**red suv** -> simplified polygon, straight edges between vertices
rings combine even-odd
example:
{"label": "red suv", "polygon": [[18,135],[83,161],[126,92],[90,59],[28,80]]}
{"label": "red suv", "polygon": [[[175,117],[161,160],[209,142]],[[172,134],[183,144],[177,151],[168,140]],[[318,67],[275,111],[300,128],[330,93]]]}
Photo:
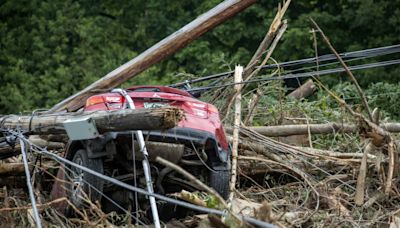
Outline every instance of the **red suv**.
{"label": "red suv", "polygon": [[[197,187],[170,169],[151,162],[156,156],[160,156],[181,166],[194,174],[219,192],[223,197],[227,197],[230,173],[230,150],[220,119],[217,107],[194,98],[189,92],[173,88],[162,86],[136,86],[126,90],[127,94],[131,97],[136,108],[157,108],[167,106],[173,106],[182,109],[185,114],[185,118],[179,122],[178,126],[168,130],[158,131],[143,131],[151,164],[151,170],[155,191],[164,194],[178,191],[182,189],[193,190]],[[72,141],[68,144],[66,157],[72,161],[131,184],[134,179],[139,186],[144,187],[143,178],[143,172],[140,163],[142,157],[133,132],[109,132],[96,139]],[[132,206],[132,193],[112,186],[97,178],[72,167],[67,167],[67,173],[73,182],[68,186],[70,199],[77,207],[82,204],[80,188],[94,200],[100,200],[104,194],[126,207]],[[120,93],[109,92],[92,96],[87,101],[83,111],[114,110],[127,108],[127,103]],[[145,197],[140,195],[139,200],[145,201]],[[138,168],[133,170],[134,165]],[[136,177],[132,177],[134,172]]]}

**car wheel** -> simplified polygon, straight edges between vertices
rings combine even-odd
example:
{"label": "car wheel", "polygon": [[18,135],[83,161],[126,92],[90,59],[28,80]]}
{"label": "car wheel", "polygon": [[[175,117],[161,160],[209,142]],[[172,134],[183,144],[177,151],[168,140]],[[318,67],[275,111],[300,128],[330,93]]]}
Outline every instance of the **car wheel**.
{"label": "car wheel", "polygon": [[[104,184],[103,180],[78,168],[74,167],[70,167],[70,169],[68,173],[70,178],[69,190],[68,193],[69,199],[77,208],[81,207],[85,205],[85,201],[84,197],[87,196],[93,202],[101,199]],[[79,149],[73,156],[72,161],[73,162],[97,172],[103,174],[103,163],[102,159],[98,158],[94,159],[88,158],[87,151],[83,149]]]}
{"label": "car wheel", "polygon": [[215,171],[208,171],[210,172],[210,176],[209,185],[213,188],[225,199],[227,199],[229,195],[229,186],[231,174],[230,170],[228,165],[223,165],[225,166],[213,167]]}

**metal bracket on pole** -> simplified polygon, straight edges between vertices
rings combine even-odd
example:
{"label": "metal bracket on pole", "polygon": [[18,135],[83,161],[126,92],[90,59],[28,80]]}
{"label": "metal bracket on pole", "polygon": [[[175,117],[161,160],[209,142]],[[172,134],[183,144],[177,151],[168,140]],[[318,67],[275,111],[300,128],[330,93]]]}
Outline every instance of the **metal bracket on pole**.
{"label": "metal bracket on pole", "polygon": [[[148,153],[145,145],[145,141],[141,130],[140,130],[135,131],[135,132],[141,152],[143,153],[144,158],[142,162],[146,181],[147,188],[148,192],[153,193],[154,193],[152,180],[151,177],[150,165],[148,159]],[[154,197],[150,195],[149,199],[155,228],[161,228],[160,224],[156,202]],[[112,92],[118,93],[122,95],[126,100],[127,104],[128,109],[135,109],[135,107],[134,103],[132,99],[125,90],[121,89],[113,89]]]}
{"label": "metal bracket on pole", "polygon": [[81,117],[79,118],[75,118],[64,121],[63,124],[69,138],[69,139],[74,140],[78,140],[93,139],[99,136],[99,132],[98,131],[95,123],[93,119],[91,118],[85,117]]}

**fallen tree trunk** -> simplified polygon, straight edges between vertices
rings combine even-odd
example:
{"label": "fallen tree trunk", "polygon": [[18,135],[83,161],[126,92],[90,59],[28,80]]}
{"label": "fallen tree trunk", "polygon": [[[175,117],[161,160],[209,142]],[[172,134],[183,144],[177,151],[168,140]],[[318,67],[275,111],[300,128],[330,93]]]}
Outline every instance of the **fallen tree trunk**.
{"label": "fallen tree trunk", "polygon": [[183,117],[182,111],[177,108],[171,107],[165,107],[167,108],[151,109],[140,109],[132,110],[128,109],[113,111],[101,111],[77,113],[50,114],[35,116],[24,116],[10,115],[0,117],[1,127],[5,128],[18,129],[34,134],[40,135],[45,134],[65,134],[65,130],[63,124],[64,121],[76,118],[83,118],[85,117],[93,119],[99,133],[114,131],[141,130],[160,130],[174,127]]}
{"label": "fallen tree trunk", "polygon": [[[325,163],[329,165],[333,164],[340,165],[354,165],[358,166],[362,159],[364,153],[337,152],[306,147],[297,147],[287,145],[291,148],[305,153],[309,156],[313,157],[313,163],[318,164],[323,167]],[[274,148],[271,148],[264,144],[260,142],[243,139],[239,143],[240,155],[249,156],[264,156],[272,160],[283,160],[290,159],[291,155],[288,153],[279,149],[278,147]],[[376,159],[376,155],[369,154],[367,157],[367,163],[374,163]],[[228,136],[228,141],[232,142],[232,137]],[[296,164],[304,164],[300,161],[297,161]],[[295,156],[301,156],[300,154]]]}
{"label": "fallen tree trunk", "polygon": [[[270,126],[248,127],[248,128],[262,135],[269,137],[279,137],[297,135],[308,135],[308,127],[311,134],[321,134],[344,133],[355,133],[359,131],[357,125],[352,124],[330,123],[325,124],[308,124],[310,125],[305,124],[287,125]],[[389,132],[396,133],[400,132],[400,123],[384,123],[379,126]],[[226,132],[230,134],[234,131],[231,127],[225,127]]]}
{"label": "fallen tree trunk", "polygon": [[[320,160],[332,162],[339,164],[361,163],[362,153],[347,153],[333,152],[329,151],[303,147],[292,147],[295,149],[301,151],[307,152],[308,155],[314,157],[314,160]],[[253,151],[259,155],[263,155],[273,160],[278,158],[282,160],[288,159],[280,155],[283,151],[277,151],[273,150],[262,144],[254,142],[246,141],[242,140],[239,144],[239,148],[242,150]],[[368,156],[369,159],[374,159],[376,157],[372,155]],[[367,161],[372,162],[372,160]]]}
{"label": "fallen tree trunk", "polygon": [[120,85],[129,79],[135,76],[174,53],[188,44],[206,32],[217,26],[236,14],[242,11],[257,1],[255,0],[226,0],[177,31],[154,45],[138,56],[114,70],[81,91],[69,97],[56,105],[49,111],[50,113],[64,110],[71,111],[77,110],[82,107],[87,98],[92,95],[95,91],[104,90],[109,90]]}

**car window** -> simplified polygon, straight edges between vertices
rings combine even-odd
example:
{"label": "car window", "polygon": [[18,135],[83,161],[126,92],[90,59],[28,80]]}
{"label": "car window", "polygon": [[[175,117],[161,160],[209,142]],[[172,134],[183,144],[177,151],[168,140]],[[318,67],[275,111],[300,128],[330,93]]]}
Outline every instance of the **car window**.
{"label": "car window", "polygon": [[160,92],[160,89],[158,88],[137,88],[129,91],[142,92]]}

